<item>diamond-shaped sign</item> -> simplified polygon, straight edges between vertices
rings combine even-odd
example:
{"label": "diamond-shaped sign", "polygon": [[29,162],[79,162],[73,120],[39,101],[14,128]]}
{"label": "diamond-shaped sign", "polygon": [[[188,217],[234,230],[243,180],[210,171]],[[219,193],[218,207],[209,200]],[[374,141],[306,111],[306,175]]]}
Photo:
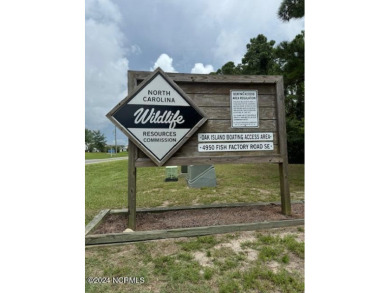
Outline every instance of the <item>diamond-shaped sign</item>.
{"label": "diamond-shaped sign", "polygon": [[120,128],[125,135],[153,161],[159,166],[163,165],[191,136],[207,119],[203,113],[184,92],[181,88],[176,85],[159,67],[146,79],[138,86],[133,91],[130,95],[123,100],[106,115],[114,124]]}

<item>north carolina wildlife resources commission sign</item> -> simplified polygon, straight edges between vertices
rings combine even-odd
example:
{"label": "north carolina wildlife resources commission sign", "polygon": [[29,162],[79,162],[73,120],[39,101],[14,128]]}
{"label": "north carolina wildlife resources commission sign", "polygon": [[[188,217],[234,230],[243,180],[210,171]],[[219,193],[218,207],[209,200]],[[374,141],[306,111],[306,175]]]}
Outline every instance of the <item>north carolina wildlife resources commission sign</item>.
{"label": "north carolina wildlife resources commission sign", "polygon": [[131,94],[123,100],[106,115],[114,124],[120,128],[125,135],[153,161],[159,166],[163,165],[191,136],[198,128],[206,122],[205,114],[197,107],[181,88],[176,85],[159,67],[150,76],[137,86]]}

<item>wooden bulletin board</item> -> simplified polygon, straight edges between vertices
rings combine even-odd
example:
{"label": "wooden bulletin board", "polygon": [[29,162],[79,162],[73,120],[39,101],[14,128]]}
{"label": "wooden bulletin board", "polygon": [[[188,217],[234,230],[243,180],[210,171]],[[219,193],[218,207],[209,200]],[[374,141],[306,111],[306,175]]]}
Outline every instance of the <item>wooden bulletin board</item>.
{"label": "wooden bulletin board", "polygon": [[[236,163],[258,163],[267,162],[278,163],[283,161],[283,155],[286,155],[286,150],[280,142],[286,140],[284,105],[283,80],[281,76],[247,76],[188,74],[166,73],[206,114],[208,121],[163,165],[167,166]],[[198,133],[257,133],[259,132],[273,132],[273,140],[274,150],[239,152],[198,152]],[[259,122],[259,128],[231,128],[230,90],[256,90],[258,94]],[[129,85],[128,83],[129,93],[146,78],[150,75],[150,72],[136,71],[128,71]],[[137,152],[136,167],[156,166],[153,162],[141,152]]]}
{"label": "wooden bulletin board", "polygon": [[[265,163],[279,163],[280,186],[281,192],[282,214],[291,215],[291,208],[287,167],[287,146],[283,80],[282,76],[215,75],[171,73],[166,73],[192,100],[206,115],[208,120],[165,162],[164,166],[220,164]],[[272,133],[273,150],[239,151],[199,152],[199,142],[198,134],[217,133]],[[258,119],[258,127],[238,128],[232,127],[231,94],[232,90],[256,91],[257,95]],[[134,202],[135,206],[135,187],[136,167],[156,167],[155,163],[149,158],[129,140],[129,195],[133,184]],[[150,76],[151,72],[137,71],[128,71],[128,87],[129,95],[142,81]]]}

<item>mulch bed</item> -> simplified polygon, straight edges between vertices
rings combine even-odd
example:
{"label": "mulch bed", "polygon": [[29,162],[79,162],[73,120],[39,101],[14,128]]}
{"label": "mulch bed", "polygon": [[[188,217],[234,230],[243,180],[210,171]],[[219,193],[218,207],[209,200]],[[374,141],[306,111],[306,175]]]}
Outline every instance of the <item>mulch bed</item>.
{"label": "mulch bed", "polygon": [[[236,224],[296,219],[304,219],[304,203],[292,204],[292,216],[286,216],[281,213],[281,205],[273,205],[241,207],[210,208],[206,209],[183,210],[158,212],[138,212],[136,216],[136,231],[160,230],[195,227]],[[127,227],[128,217],[125,212],[120,214],[109,214],[92,234],[122,233]]]}

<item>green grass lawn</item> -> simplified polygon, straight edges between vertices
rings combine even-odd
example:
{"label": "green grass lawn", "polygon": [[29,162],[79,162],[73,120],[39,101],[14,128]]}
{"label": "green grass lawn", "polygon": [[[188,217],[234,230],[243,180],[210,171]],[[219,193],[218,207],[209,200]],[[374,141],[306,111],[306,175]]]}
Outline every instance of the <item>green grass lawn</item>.
{"label": "green grass lawn", "polygon": [[[86,281],[86,292],[304,292],[304,228],[300,226],[262,231],[239,232],[217,235],[187,238],[169,239],[102,247],[87,247],[85,257],[86,277],[107,277],[111,282],[107,284],[91,284]],[[245,165],[215,165],[217,177],[217,187],[196,189],[188,188],[184,177],[179,177],[179,182],[164,182],[166,168],[137,168],[137,207],[178,206],[201,204],[270,201],[280,201],[278,165],[274,164],[247,164]],[[101,209],[127,207],[127,161],[114,162],[85,165],[85,221],[86,225]],[[290,192],[292,200],[304,199],[304,165],[289,165]],[[113,284],[114,277],[118,280],[123,277],[143,278],[143,284],[119,283]]]}
{"label": "green grass lawn", "polygon": [[[196,189],[187,187],[185,177],[179,176],[178,182],[164,182],[165,176],[165,167],[137,168],[137,207],[178,206],[185,206],[199,204],[250,202],[262,202],[280,201],[278,164],[243,164],[241,165],[215,165],[217,181],[217,186],[213,188],[206,188]],[[85,190],[86,224],[102,209],[127,208],[127,166],[128,162],[126,160],[114,162],[85,165]],[[304,165],[289,165],[289,177],[291,200],[304,200]]]}
{"label": "green grass lawn", "polygon": [[85,155],[85,159],[103,159],[119,157],[126,157],[128,156],[128,152],[120,152],[116,154],[102,153],[103,152],[96,153],[92,153],[86,152]]}

